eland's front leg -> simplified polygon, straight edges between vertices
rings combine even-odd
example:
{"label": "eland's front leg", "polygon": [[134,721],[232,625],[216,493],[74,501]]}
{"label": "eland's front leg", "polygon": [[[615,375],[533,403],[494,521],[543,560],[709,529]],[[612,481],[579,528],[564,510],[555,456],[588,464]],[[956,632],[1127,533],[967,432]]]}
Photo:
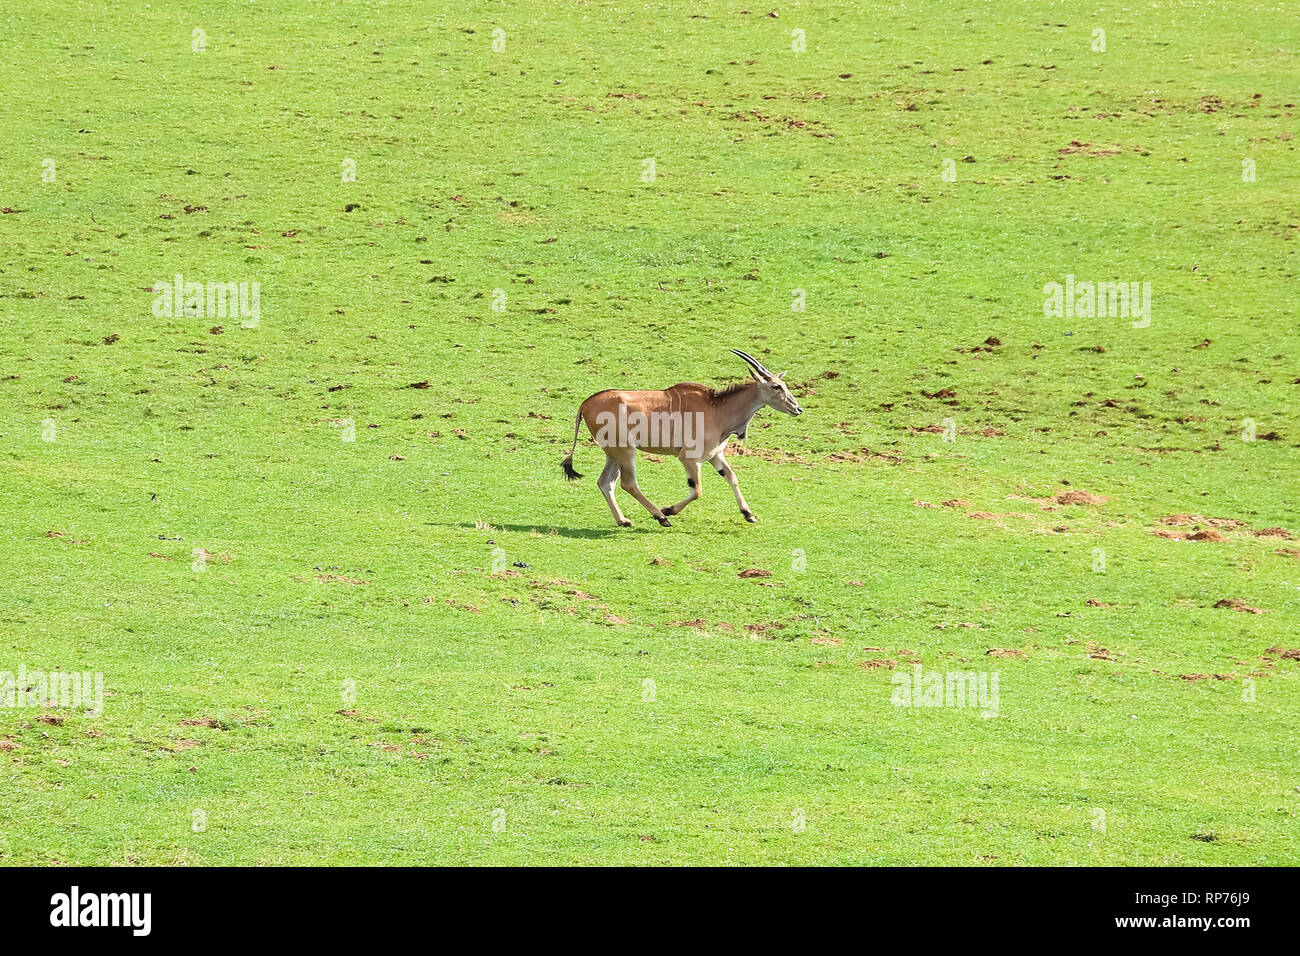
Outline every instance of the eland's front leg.
{"label": "eland's front leg", "polygon": [[739,487],[737,478],[721,452],[709,460],[713,466],[732,488],[738,507],[746,520],[752,523],[756,523],[757,519],[750,509]]}

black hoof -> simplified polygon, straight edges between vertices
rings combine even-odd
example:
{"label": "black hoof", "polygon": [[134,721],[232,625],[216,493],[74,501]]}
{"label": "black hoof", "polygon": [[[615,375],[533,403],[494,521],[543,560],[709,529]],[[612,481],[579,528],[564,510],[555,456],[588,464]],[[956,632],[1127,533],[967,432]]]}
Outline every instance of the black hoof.
{"label": "black hoof", "polygon": [[757,523],[757,517],[751,513],[747,512],[743,514],[747,522],[753,523]]}
{"label": "black hoof", "polygon": [[662,509],[662,514],[665,516],[672,516],[675,512],[673,505]]}
{"label": "black hoof", "polygon": [[625,520],[617,523],[621,527],[631,527],[633,523],[629,520]]}
{"label": "black hoof", "polygon": [[662,527],[671,527],[671,523],[667,517],[662,517],[657,519]]}

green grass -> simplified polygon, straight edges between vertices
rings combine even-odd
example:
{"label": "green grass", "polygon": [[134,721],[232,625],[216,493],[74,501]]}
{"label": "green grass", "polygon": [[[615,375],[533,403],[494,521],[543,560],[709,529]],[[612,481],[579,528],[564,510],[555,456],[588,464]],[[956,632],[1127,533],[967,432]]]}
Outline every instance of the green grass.
{"label": "green grass", "polygon": [[[1296,269],[1296,23],[1284,4],[890,3],[845,5],[637,4],[97,4],[50,1],[0,13],[0,208],[0,668],[103,672],[104,711],[0,709],[0,863],[488,863],[1283,864],[1298,862],[1300,664],[1267,649],[1300,646]],[[733,464],[760,524],[743,522],[723,481],[706,473],[703,497],[664,530],[624,495],[633,530],[616,529],[594,483],[600,452],[580,446],[576,486],[559,475],[578,402],[598,389],[736,380],[744,347],[797,383],[803,418],[761,413]],[[151,314],[153,284],[179,273],[193,280],[261,283],[261,322]],[[1151,282],[1154,319],[1044,317],[1043,285],[1066,278]],[[891,706],[892,675],[925,670],[998,672],[1000,712]],[[1151,532],[1176,513],[1242,521],[1218,542],[1170,541]],[[643,462],[640,485],[661,505],[685,495],[680,467]],[[1108,500],[1047,510],[1049,496],[1070,488]],[[954,420],[956,441],[924,429]],[[1213,607],[1234,598],[1266,613]]]}

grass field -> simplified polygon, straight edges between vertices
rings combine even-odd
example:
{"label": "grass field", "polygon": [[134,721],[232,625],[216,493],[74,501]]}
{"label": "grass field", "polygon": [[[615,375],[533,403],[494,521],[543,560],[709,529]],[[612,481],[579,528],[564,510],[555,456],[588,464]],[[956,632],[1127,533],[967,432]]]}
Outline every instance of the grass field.
{"label": "grass field", "polygon": [[[0,249],[0,669],[102,674],[103,713],[57,704],[0,706],[0,862],[8,864],[1296,864],[1300,847],[1300,648],[1300,351],[1296,318],[1298,22],[1287,3],[990,3],[727,4],[49,3],[0,13]],[[600,450],[580,444],[576,485],[560,476],[579,402],[600,389],[741,380],[736,346],[785,371],[807,412],[796,420],[765,409],[731,460],[760,523],[745,524],[721,478],[706,473],[703,497],[664,530],[620,491],[632,529],[616,528],[595,485]],[[969,706],[895,707],[896,681],[922,671],[997,677],[996,717]],[[1150,282],[1150,321],[1045,308],[1048,283]],[[260,311],[250,319],[159,307],[155,283],[258,283]],[[681,468],[642,460],[640,486],[660,505],[684,497]]]}

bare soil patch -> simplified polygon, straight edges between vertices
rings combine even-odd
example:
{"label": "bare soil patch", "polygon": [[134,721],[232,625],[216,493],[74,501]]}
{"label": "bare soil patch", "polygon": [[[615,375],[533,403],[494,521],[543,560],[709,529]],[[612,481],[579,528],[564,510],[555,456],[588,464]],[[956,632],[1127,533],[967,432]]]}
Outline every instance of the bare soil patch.
{"label": "bare soil patch", "polygon": [[1215,608],[1223,608],[1245,613],[1258,614],[1266,613],[1265,609],[1251,606],[1242,600],[1238,599],[1221,599],[1212,606]]}

